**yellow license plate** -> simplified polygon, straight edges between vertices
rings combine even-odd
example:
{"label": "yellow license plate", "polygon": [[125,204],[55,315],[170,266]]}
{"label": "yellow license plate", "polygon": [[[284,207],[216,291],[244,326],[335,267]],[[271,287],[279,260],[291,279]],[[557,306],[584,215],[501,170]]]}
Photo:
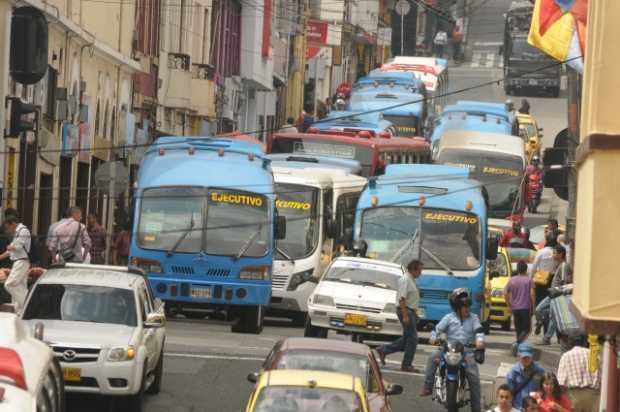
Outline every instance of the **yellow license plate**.
{"label": "yellow license plate", "polygon": [[79,382],[81,379],[81,369],[79,368],[64,368],[63,371],[64,379],[65,381],[74,382]]}
{"label": "yellow license plate", "polygon": [[368,322],[368,317],[364,315],[347,313],[344,318],[344,322],[346,325],[359,326],[366,326]]}

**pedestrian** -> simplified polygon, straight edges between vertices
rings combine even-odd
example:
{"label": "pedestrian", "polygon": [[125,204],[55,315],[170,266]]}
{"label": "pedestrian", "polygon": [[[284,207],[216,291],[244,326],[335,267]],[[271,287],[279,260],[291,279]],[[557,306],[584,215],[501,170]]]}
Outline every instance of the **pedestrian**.
{"label": "pedestrian", "polygon": [[62,220],[55,225],[48,247],[55,261],[85,263],[87,262],[90,254],[91,240],[85,225],[81,223],[82,217],[82,209],[76,206],[72,206],[69,211],[70,217]]}
{"label": "pedestrian", "polygon": [[544,369],[533,360],[533,348],[529,342],[524,342],[518,345],[518,352],[519,360],[510,370],[507,374],[506,379],[507,383],[511,389],[513,396],[513,400],[512,404],[514,408],[521,408],[523,399],[533,392],[538,392],[541,386],[542,378],[545,372]]}
{"label": "pedestrian", "polygon": [[462,49],[463,33],[458,25],[455,25],[454,29],[452,33],[453,53],[453,60],[456,62],[462,62]]}
{"label": "pedestrian", "polygon": [[511,99],[507,99],[505,102],[505,110],[511,114],[513,114],[515,109],[514,107],[514,103]]}
{"label": "pedestrian", "polygon": [[279,132],[282,133],[297,133],[298,131],[297,127],[295,125],[295,121],[292,117],[288,117],[286,123],[280,128]]}
{"label": "pedestrian", "polygon": [[539,410],[542,412],[573,412],[572,403],[560,385],[555,374],[551,372],[547,372],[543,375],[542,382],[542,387],[540,392],[534,395],[538,402]]}
{"label": "pedestrian", "polygon": [[552,275],[556,270],[558,266],[558,262],[554,258],[555,249],[557,245],[556,237],[553,236],[553,232],[549,232],[545,241],[545,247],[539,250],[536,255],[531,269],[531,273],[535,288],[536,305],[537,307],[548,294],[548,290],[551,284]]}
{"label": "pedestrian", "polygon": [[[537,336],[542,328],[546,323],[547,327],[542,342],[543,345],[549,345],[553,336],[556,333],[557,327],[554,317],[551,312],[551,296],[546,296],[536,308],[535,314],[537,321],[535,332]],[[551,288],[559,288],[567,284],[572,283],[572,269],[566,258],[566,249],[560,245],[556,245],[553,256],[558,265],[551,281]]]}
{"label": "pedestrian", "polygon": [[520,108],[519,108],[518,112],[522,114],[530,114],[530,105],[527,99],[522,99]]}
{"label": "pedestrian", "polygon": [[128,266],[128,262],[130,243],[130,231],[127,225],[123,225],[121,230],[115,238],[112,254],[112,261],[114,265],[124,266]]}
{"label": "pedestrian", "polygon": [[28,291],[27,285],[28,279],[28,272],[30,268],[30,260],[28,255],[31,247],[31,234],[27,227],[20,222],[17,216],[9,215],[4,222],[7,234],[12,235],[12,242],[7,246],[7,250],[0,255],[0,261],[9,258],[12,263],[11,272],[4,283],[4,287],[11,297],[11,300],[14,305],[16,313],[21,313],[25,303]]}
{"label": "pedestrian", "polygon": [[568,343],[572,348],[561,356],[558,366],[557,375],[558,383],[567,389],[569,398],[572,404],[573,412],[590,412],[599,410],[600,394],[599,390],[600,378],[598,367],[590,369],[590,351],[587,346],[586,337],[582,334],[576,333],[568,336]]}
{"label": "pedestrian", "polygon": [[566,260],[567,262],[571,262],[572,256],[572,248],[569,242],[566,241],[566,235],[564,234],[559,234],[557,238],[557,243],[565,248],[566,252]]}
{"label": "pedestrian", "polygon": [[512,314],[514,321],[516,336],[516,343],[515,347],[526,340],[531,330],[531,317],[533,313],[534,303],[534,289],[532,279],[528,276],[527,269],[527,263],[521,259],[517,264],[517,275],[510,278],[505,289],[505,299],[509,310]]}
{"label": "pedestrian", "polygon": [[[546,241],[549,237],[553,237],[557,240],[560,234],[559,225],[557,220],[551,217],[548,221],[546,226],[544,230],[544,238],[538,245],[538,249],[542,249],[546,245]],[[542,170],[541,172],[540,171],[542,177]]]}
{"label": "pedestrian", "polygon": [[91,241],[91,247],[90,251],[91,257],[91,263],[96,264],[105,264],[105,256],[107,241],[107,234],[105,228],[101,225],[98,222],[97,216],[92,213],[87,216],[87,231]]}
{"label": "pedestrian", "polygon": [[[0,225],[0,251],[6,251],[8,247],[11,242],[13,237],[7,230],[5,225]],[[16,209],[12,208],[6,208],[4,212],[4,222],[10,216],[17,216],[18,214]],[[7,269],[11,268],[12,264],[11,259],[4,259],[0,261],[0,269]]]}
{"label": "pedestrian", "polygon": [[397,292],[397,315],[403,329],[403,336],[392,343],[378,347],[377,352],[381,362],[384,366],[386,356],[393,353],[403,351],[404,353],[401,365],[401,371],[410,372],[418,372],[412,365],[418,343],[417,328],[417,312],[420,296],[416,281],[422,274],[423,266],[421,261],[414,259],[407,266],[408,273],[400,280]]}
{"label": "pedestrian", "polygon": [[303,110],[298,121],[297,128],[300,132],[305,133],[310,127],[313,122],[314,124],[314,118],[311,113],[313,112],[312,105],[306,105]]}
{"label": "pedestrian", "polygon": [[522,406],[522,412],[539,412],[540,410],[538,401],[533,397],[532,396],[528,396],[523,399]]}
{"label": "pedestrian", "polygon": [[448,37],[446,32],[442,29],[440,29],[436,34],[433,42],[435,47],[435,53],[437,57],[442,58],[443,58],[444,54],[444,50],[448,43]]}
{"label": "pedestrian", "polygon": [[330,113],[333,108],[333,102],[331,98],[331,97],[327,96],[325,100],[325,104],[327,111],[328,115]]}
{"label": "pedestrian", "polygon": [[487,412],[519,412],[519,409],[513,407],[513,394],[511,388],[508,384],[502,384],[498,386],[496,392],[497,406]]}

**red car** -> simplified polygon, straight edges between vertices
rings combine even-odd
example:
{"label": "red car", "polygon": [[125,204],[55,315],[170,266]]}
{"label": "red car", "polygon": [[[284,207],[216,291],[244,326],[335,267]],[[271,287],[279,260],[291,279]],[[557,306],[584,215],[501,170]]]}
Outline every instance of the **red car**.
{"label": "red car", "polygon": [[[387,412],[392,410],[389,396],[401,394],[403,390],[402,386],[385,382],[382,376],[380,368],[372,351],[367,345],[330,339],[300,338],[283,338],[276,343],[262,365],[261,372],[270,370],[287,369],[329,371],[350,374],[360,378],[366,390],[371,412]],[[248,380],[255,384],[258,380],[259,373],[255,372],[248,375]]]}

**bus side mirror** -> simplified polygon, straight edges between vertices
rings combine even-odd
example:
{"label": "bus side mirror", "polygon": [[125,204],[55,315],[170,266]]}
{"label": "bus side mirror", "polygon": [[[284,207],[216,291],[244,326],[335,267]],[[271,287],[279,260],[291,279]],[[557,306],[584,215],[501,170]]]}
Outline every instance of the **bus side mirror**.
{"label": "bus side mirror", "polygon": [[353,250],[357,256],[364,257],[366,257],[368,246],[367,242],[363,240],[359,240],[358,242],[357,240],[353,246]]}
{"label": "bus side mirror", "polygon": [[498,238],[495,236],[489,236],[487,244],[487,259],[489,260],[493,260],[497,259],[498,253]]}
{"label": "bus side mirror", "polygon": [[275,226],[274,231],[274,235],[276,240],[281,240],[285,238],[286,236],[286,217],[284,216],[276,216]]}

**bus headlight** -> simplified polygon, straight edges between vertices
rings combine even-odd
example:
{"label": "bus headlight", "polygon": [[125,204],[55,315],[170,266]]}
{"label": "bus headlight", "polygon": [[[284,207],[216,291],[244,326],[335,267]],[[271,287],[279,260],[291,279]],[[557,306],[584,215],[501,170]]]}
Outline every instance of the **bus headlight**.
{"label": "bus headlight", "polygon": [[314,281],[313,276],[314,269],[310,269],[305,271],[296,273],[293,274],[289,283],[287,290],[292,291],[297,289],[301,285],[309,281]]}
{"label": "bus headlight", "polygon": [[270,276],[269,272],[269,268],[266,266],[262,266],[260,267],[248,267],[242,268],[239,275],[239,279],[248,280],[269,280]]}
{"label": "bus headlight", "polygon": [[329,296],[317,294],[313,296],[313,303],[317,305],[331,306],[335,306],[334,303],[333,298]]}
{"label": "bus headlight", "polygon": [[129,266],[137,267],[147,273],[155,273],[159,274],[163,272],[162,266],[159,261],[149,259],[145,259],[137,257],[133,257],[129,263]]}

